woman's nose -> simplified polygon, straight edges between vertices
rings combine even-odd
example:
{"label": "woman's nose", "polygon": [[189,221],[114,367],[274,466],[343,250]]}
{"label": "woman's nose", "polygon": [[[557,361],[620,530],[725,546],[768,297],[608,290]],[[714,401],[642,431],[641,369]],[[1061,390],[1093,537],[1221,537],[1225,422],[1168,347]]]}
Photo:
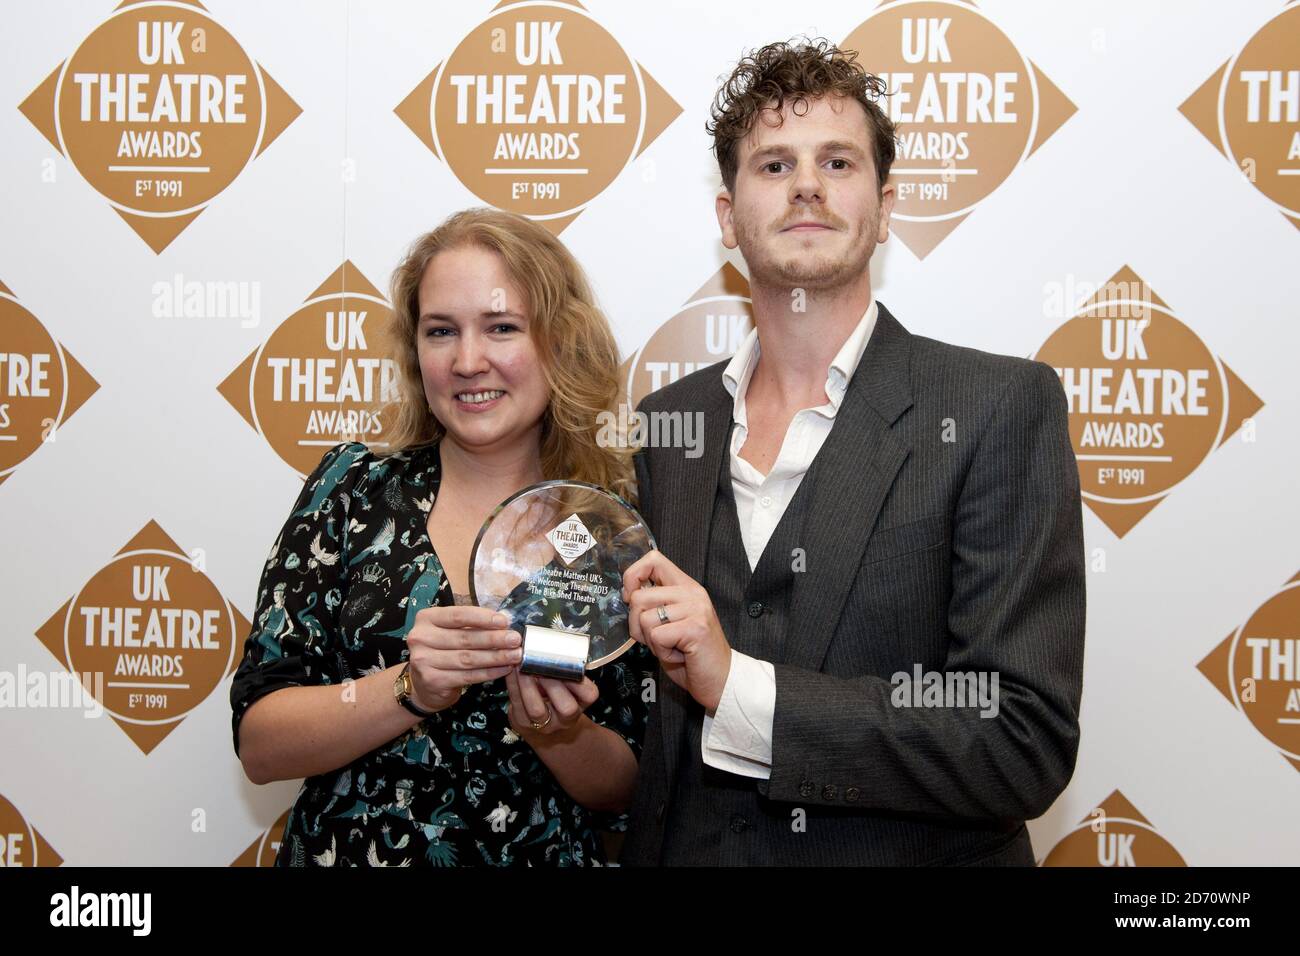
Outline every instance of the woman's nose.
{"label": "woman's nose", "polygon": [[485,352],[480,338],[476,334],[470,333],[461,335],[458,341],[452,369],[455,374],[465,377],[469,377],[485,370],[487,365]]}

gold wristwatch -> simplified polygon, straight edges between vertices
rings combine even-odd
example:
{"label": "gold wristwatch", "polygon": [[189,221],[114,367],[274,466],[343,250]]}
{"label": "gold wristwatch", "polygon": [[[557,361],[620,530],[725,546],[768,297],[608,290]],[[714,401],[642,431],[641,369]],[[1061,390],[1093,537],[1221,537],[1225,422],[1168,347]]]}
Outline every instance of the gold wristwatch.
{"label": "gold wristwatch", "polygon": [[435,712],[426,712],[417,707],[411,699],[413,689],[409,671],[409,662],[402,669],[395,681],[394,688],[394,695],[397,702],[404,708],[416,716],[423,718],[431,717]]}

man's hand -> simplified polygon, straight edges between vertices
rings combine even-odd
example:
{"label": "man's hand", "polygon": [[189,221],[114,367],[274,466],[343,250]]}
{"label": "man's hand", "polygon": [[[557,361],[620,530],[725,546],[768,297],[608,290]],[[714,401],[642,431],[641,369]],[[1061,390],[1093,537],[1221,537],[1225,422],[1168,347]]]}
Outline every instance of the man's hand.
{"label": "man's hand", "polygon": [[[623,597],[629,609],[629,628],[633,638],[649,647],[661,663],[666,674],[711,713],[717,709],[730,670],[731,650],[706,590],[655,549],[628,568],[623,577]],[[656,586],[642,588],[647,581]]]}

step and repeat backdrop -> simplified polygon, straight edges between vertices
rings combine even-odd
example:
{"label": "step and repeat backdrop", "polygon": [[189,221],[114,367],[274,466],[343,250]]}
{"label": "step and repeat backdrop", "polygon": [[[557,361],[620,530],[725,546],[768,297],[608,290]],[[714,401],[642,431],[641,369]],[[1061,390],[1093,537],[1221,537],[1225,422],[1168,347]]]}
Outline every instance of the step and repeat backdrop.
{"label": "step and repeat backdrop", "polygon": [[271,861],[297,784],[250,785],[231,748],[228,696],[266,555],[308,471],[345,435],[382,443],[385,423],[374,411],[394,382],[380,339],[389,277],[406,245],[456,209],[487,204],[536,218],[561,237],[587,269],[624,351],[628,401],[731,354],[750,326],[745,263],[720,245],[712,201],[719,184],[704,125],[718,83],[742,53],[775,39],[826,36],[887,78],[900,131],[894,233],[872,261],[875,292],[910,331],[986,350],[1037,358],[1057,368],[1068,397],[1084,500],[1089,599],[1081,752],[1071,786],[1031,828],[1036,858],[1049,867],[1300,863],[1300,246],[1300,4],[1185,2],[728,2],[321,0],[54,0],[5,6],[0,48],[0,595],[0,865],[264,865]]}

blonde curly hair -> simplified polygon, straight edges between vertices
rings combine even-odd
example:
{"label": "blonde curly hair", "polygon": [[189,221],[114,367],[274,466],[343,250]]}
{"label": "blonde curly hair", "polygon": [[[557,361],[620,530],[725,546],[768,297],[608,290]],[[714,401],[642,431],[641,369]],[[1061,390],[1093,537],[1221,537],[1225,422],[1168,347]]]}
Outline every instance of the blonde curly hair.
{"label": "blonde curly hair", "polygon": [[551,398],[543,419],[539,452],[546,479],[573,479],[597,484],[635,501],[631,447],[602,447],[597,440],[602,412],[617,413],[620,376],[618,347],[607,319],[601,311],[582,268],[565,246],[543,226],[521,216],[484,207],[457,212],[413,243],[391,278],[391,318],[386,330],[389,351],[396,368],[398,399],[386,408],[393,416],[386,435],[388,455],[440,440],[446,432],[427,404],[417,351],[418,288],[429,263],[439,252],[472,244],[499,254],[511,278],[524,294],[530,313],[529,332],[537,349]]}

